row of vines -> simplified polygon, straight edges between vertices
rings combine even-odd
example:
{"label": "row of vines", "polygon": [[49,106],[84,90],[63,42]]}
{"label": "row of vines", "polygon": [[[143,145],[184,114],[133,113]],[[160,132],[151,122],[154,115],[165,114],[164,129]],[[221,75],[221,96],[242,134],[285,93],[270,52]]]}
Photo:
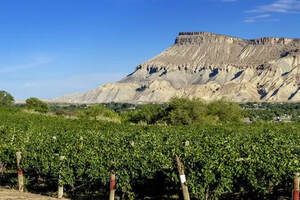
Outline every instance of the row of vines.
{"label": "row of vines", "polygon": [[[69,191],[77,186],[82,185],[86,190],[98,188],[107,193],[109,189],[110,171],[115,170],[117,178],[117,194],[126,199],[137,199],[141,192],[141,188],[145,188],[152,179],[156,181],[156,185],[163,189],[162,193],[166,192],[175,188],[175,192],[180,193],[180,189],[175,158],[178,154],[184,165],[188,185],[192,199],[204,199],[206,194],[209,193],[209,199],[221,199],[227,198],[231,195],[253,199],[272,199],[281,194],[290,194],[292,187],[292,178],[294,173],[300,170],[300,124],[291,123],[287,124],[231,124],[201,127],[193,126],[143,126],[124,124],[104,123],[88,120],[66,119],[62,117],[57,117],[25,113],[17,111],[13,112],[2,108],[0,112],[0,162],[5,165],[7,169],[16,169],[16,161],[15,156],[17,151],[22,151],[22,159],[21,166],[25,173],[30,172],[45,178],[57,178],[60,167],[64,183]],[[66,156],[61,167],[58,156]]]}

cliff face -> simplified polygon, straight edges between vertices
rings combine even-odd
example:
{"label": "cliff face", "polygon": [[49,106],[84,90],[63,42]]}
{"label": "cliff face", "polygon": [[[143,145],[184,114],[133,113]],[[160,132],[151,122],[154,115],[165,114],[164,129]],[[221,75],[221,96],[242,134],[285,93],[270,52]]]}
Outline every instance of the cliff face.
{"label": "cliff face", "polygon": [[175,40],[175,44],[164,51],[160,54],[146,62],[139,65],[134,72],[118,82],[106,84],[94,90],[82,94],[68,95],[54,99],[57,102],[82,103],[117,102],[145,103],[150,102],[165,102],[174,96],[199,97],[208,100],[218,99],[223,97],[238,102],[258,101],[279,102],[295,102],[300,101],[299,87],[300,83],[300,39],[278,38],[267,37],[253,40],[244,40],[239,38],[203,32],[181,32]]}

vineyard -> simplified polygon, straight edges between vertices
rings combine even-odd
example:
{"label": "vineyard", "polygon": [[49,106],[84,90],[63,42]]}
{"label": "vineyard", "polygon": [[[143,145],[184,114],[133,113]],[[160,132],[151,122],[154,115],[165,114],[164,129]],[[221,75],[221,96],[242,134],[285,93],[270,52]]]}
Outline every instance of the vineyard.
{"label": "vineyard", "polygon": [[[25,113],[14,109],[0,108],[0,164],[8,170],[17,170],[16,152],[22,152],[21,167],[24,171],[25,176],[38,177],[44,180],[56,180],[60,172],[66,193],[85,193],[107,195],[109,191],[110,171],[115,171],[117,179],[116,188],[116,195],[122,199],[170,199],[172,195],[181,195],[176,162],[176,155],[180,157],[183,164],[191,199],[228,199],[232,198],[241,199],[274,199],[282,195],[290,195],[292,190],[292,182],[294,173],[300,171],[300,124],[296,123],[226,124],[206,126],[168,126],[158,125],[146,126],[104,122],[85,119],[67,119],[63,117]],[[59,162],[59,156],[65,156],[64,162]]]}

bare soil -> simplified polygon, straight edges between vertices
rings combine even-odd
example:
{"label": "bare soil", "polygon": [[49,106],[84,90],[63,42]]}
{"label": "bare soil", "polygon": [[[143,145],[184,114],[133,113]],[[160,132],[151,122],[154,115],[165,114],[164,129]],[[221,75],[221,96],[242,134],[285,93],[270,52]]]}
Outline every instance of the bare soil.
{"label": "bare soil", "polygon": [[58,198],[54,198],[47,196],[43,196],[41,195],[24,192],[20,192],[16,190],[1,188],[0,189],[0,200],[54,200]]}

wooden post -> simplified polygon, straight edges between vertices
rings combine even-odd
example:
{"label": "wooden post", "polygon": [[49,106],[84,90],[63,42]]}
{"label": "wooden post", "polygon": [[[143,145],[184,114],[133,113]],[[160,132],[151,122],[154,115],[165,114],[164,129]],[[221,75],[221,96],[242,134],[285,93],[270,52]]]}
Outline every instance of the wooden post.
{"label": "wooden post", "polygon": [[18,188],[20,192],[23,192],[24,190],[24,181],[23,172],[20,166],[21,158],[21,152],[16,152],[17,161],[18,175]]}
{"label": "wooden post", "polygon": [[110,193],[109,200],[114,200],[115,198],[115,192],[116,188],[115,190],[116,181],[115,172],[113,171],[111,172],[110,181]]}
{"label": "wooden post", "polygon": [[176,159],[177,163],[178,171],[181,184],[183,195],[184,200],[190,200],[190,198],[187,185],[186,182],[186,178],[184,173],[183,166],[181,162],[179,157],[176,154]]}
{"label": "wooden post", "polygon": [[209,198],[209,186],[207,186],[205,194],[205,200],[208,200]]}
{"label": "wooden post", "polygon": [[63,196],[63,185],[59,185],[58,188],[58,197],[60,200]]}
{"label": "wooden post", "polygon": [[293,198],[293,200],[299,200],[299,189],[300,177],[300,173],[295,173],[294,182]]}
{"label": "wooden post", "polygon": [[65,158],[64,156],[60,156],[59,158],[60,164],[60,170],[58,180],[58,197],[59,199],[63,197],[63,183],[61,174],[62,166],[61,166],[63,161]]}

